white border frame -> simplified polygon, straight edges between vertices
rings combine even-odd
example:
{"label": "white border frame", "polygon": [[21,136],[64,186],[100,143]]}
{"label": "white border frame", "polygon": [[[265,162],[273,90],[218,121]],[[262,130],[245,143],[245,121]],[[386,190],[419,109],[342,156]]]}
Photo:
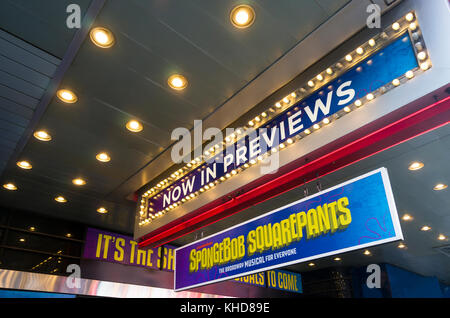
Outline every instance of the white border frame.
{"label": "white border frame", "polygon": [[[391,186],[386,167],[382,167],[372,171],[312,195],[293,202],[271,211],[213,234],[201,239],[175,249],[174,264],[174,291],[180,291],[223,281],[268,270],[275,269],[316,259],[322,258],[351,251],[363,249],[368,247],[375,246],[404,239],[399,220],[398,213],[395,203]],[[177,276],[176,263],[177,251],[199,243],[233,229],[280,211],[302,202],[313,199],[313,198],[362,179],[380,172],[388,204],[395,233],[393,237],[350,247],[340,249],[329,252],[316,255],[262,268],[244,273],[241,273],[197,284],[187,287],[176,289],[176,274]]]}

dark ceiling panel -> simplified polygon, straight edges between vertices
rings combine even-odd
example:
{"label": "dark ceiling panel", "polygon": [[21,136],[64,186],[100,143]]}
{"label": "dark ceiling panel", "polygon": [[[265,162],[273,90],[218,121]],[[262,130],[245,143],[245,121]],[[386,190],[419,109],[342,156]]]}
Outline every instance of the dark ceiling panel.
{"label": "dark ceiling panel", "polygon": [[78,1],[66,0],[2,0],[0,3],[0,28],[6,30],[12,34],[22,39],[59,58],[63,57],[77,29],[69,29],[66,25],[67,16],[66,9],[69,4],[75,3],[79,5],[83,16],[92,0],[76,0]]}
{"label": "dark ceiling panel", "polygon": [[[37,126],[50,132],[53,138],[51,142],[44,143],[31,138],[19,156],[33,163],[33,170],[19,172],[17,167],[12,167],[2,178],[20,181],[19,190],[7,201],[8,192],[2,191],[1,198],[3,203],[36,211],[44,210],[48,214],[117,230],[128,226],[127,232],[131,232],[135,203],[108,195],[151,161],[171,144],[171,131],[178,127],[192,128],[194,119],[202,119],[210,115],[219,107],[285,54],[302,39],[334,14],[346,1],[333,2],[333,10],[316,1],[249,1],[255,8],[257,18],[251,28],[244,30],[233,28],[228,16],[236,1],[208,1],[204,0],[182,1],[109,0],[105,3],[92,26],[105,26],[115,34],[116,43],[111,49],[101,49],[92,44],[87,36],[59,86],[71,89],[77,94],[78,100],[75,104],[65,104],[55,97],[51,100]],[[65,7],[70,1],[10,1],[3,2],[3,9],[17,17],[22,14],[20,21],[28,19],[24,26],[18,25],[10,17],[0,23],[1,27],[58,56],[63,56],[74,34],[73,30],[61,26],[65,21]],[[183,91],[174,91],[167,86],[167,78],[174,73],[181,73],[189,79],[189,87]],[[27,76],[28,69],[21,69],[16,65],[16,77],[40,88],[45,88],[46,77]],[[107,217],[100,218],[95,211],[98,202],[107,196],[113,206]],[[144,130],[136,135],[124,129],[126,122],[133,118],[140,120],[144,125]],[[56,205],[52,198],[62,191],[71,197],[67,205]],[[113,159],[107,163],[99,163],[94,156],[101,151],[107,151]],[[80,188],[73,186],[70,180],[81,175],[88,183]],[[16,78],[16,84],[22,83],[31,99],[35,92]],[[52,63],[48,61],[50,69],[39,73],[46,76],[51,73]],[[83,13],[91,1],[80,2]],[[19,103],[21,96],[10,96],[11,101]],[[32,100],[22,100],[32,110]],[[15,61],[27,68],[31,66]],[[23,52],[20,61],[26,58]],[[118,225],[113,224],[116,217]]]}

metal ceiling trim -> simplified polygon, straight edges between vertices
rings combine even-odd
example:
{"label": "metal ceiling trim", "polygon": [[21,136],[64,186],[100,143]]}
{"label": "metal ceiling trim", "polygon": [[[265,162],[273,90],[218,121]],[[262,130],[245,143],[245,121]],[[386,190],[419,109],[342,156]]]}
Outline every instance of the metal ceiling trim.
{"label": "metal ceiling trim", "polygon": [[61,62],[58,66],[53,77],[50,82],[43,96],[40,100],[26,129],[17,143],[16,147],[10,158],[4,171],[8,171],[8,167],[13,167],[33,133],[51,101],[54,97],[57,90],[65,74],[72,63],[81,46],[88,34],[91,27],[95,20],[107,0],[92,0],[92,1],[83,19],[82,27],[76,32]]}
{"label": "metal ceiling trim", "polygon": [[118,298],[229,298],[224,296],[188,291],[176,292],[171,289],[129,284],[79,278],[79,288],[75,285],[72,277],[61,276],[27,272],[10,270],[0,270],[0,288],[41,292],[66,294]]}

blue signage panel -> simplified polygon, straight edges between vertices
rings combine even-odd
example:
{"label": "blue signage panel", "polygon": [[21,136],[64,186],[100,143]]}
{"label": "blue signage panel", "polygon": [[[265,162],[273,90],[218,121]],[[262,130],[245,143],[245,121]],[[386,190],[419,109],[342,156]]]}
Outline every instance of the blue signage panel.
{"label": "blue signage panel", "polygon": [[403,239],[399,221],[386,169],[382,168],[374,171],[270,212],[241,224],[175,250],[175,290],[181,290],[289,265],[314,259]]}
{"label": "blue signage panel", "polygon": [[304,99],[291,106],[278,116],[264,124],[265,131],[259,129],[226,148],[215,156],[163,190],[158,194],[148,199],[147,213],[155,214],[180,201],[201,188],[225,176],[231,172],[270,150],[286,140],[295,136],[332,115],[365,96],[409,71],[419,67],[411,41],[407,32],[389,44],[355,65],[346,72]]}

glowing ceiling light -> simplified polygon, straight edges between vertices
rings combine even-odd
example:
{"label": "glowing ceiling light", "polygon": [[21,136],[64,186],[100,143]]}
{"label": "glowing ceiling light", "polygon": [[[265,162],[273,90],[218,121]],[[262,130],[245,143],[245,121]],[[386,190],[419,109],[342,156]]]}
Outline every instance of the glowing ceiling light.
{"label": "glowing ceiling light", "polygon": [[317,130],[318,128],[319,130],[320,126],[319,124],[315,124],[314,123],[313,128]]}
{"label": "glowing ceiling light", "polygon": [[20,166],[20,168],[28,170],[28,169],[32,169],[32,165],[27,161],[20,161],[16,163],[19,168]]}
{"label": "glowing ceiling light", "polygon": [[437,191],[438,191],[446,189],[448,186],[447,184],[439,183],[437,184],[432,188]]}
{"label": "glowing ceiling light", "polygon": [[374,39],[370,39],[368,42],[368,44],[372,47],[376,45],[376,43]]}
{"label": "glowing ceiling light", "polygon": [[67,201],[68,200],[64,197],[62,196],[58,196],[54,198],[54,200],[60,203],[66,203]]}
{"label": "glowing ceiling light", "polygon": [[400,85],[400,83],[399,79],[394,79],[392,82],[393,85],[396,86]]}
{"label": "glowing ceiling light", "polygon": [[363,253],[363,254],[368,256],[372,254],[371,253],[369,250],[365,250]]}
{"label": "glowing ceiling light", "polygon": [[324,124],[329,124],[330,122],[331,121],[327,118],[324,118],[323,121]]}
{"label": "glowing ceiling light", "polygon": [[97,160],[103,162],[108,162],[112,159],[111,158],[107,153],[103,152],[102,152],[98,154],[97,153],[96,158]]}
{"label": "glowing ceiling light", "polygon": [[182,90],[186,88],[188,84],[188,82],[186,78],[182,75],[178,74],[172,74],[168,79],[168,85],[173,89],[178,90]]}
{"label": "glowing ceiling light", "polygon": [[139,132],[143,130],[143,125],[139,122],[136,120],[131,120],[126,124],[126,128],[130,131],[135,132]]}
{"label": "glowing ceiling light", "polygon": [[39,130],[41,131],[37,131],[33,134],[36,139],[43,141],[50,141],[52,139],[51,135],[47,132],[43,130]]}
{"label": "glowing ceiling light", "polygon": [[350,112],[352,110],[347,106],[345,107],[344,108],[345,113],[346,112]]}
{"label": "glowing ceiling light", "polygon": [[99,207],[97,210],[98,213],[104,214],[108,212],[108,210],[104,207]]}
{"label": "glowing ceiling light", "polygon": [[311,262],[312,263],[310,263],[307,265],[311,267],[315,266],[315,264]]}
{"label": "glowing ceiling light", "polygon": [[112,47],[115,41],[112,32],[105,28],[101,27],[95,27],[97,28],[93,28],[90,32],[90,38],[93,43],[97,46],[103,48],[107,48]]}
{"label": "glowing ceiling light", "polygon": [[336,257],[335,256],[334,261],[340,261],[343,260],[339,257]]}
{"label": "glowing ceiling light", "polygon": [[397,22],[396,22],[392,24],[392,29],[396,31],[400,29],[400,24]]}
{"label": "glowing ceiling light", "polygon": [[230,15],[230,19],[233,25],[238,28],[246,28],[253,24],[253,23],[255,19],[255,13],[254,9],[250,6],[246,5],[239,5],[235,7],[231,11]]}
{"label": "glowing ceiling light", "polygon": [[406,248],[406,245],[402,243],[399,243],[398,248],[402,249]]}
{"label": "glowing ceiling light", "polygon": [[410,70],[406,72],[405,75],[408,79],[410,79],[414,77],[414,72]]}
{"label": "glowing ceiling light", "polygon": [[331,75],[333,72],[333,70],[331,68],[327,68],[326,71],[327,74]]}
{"label": "glowing ceiling light", "polygon": [[420,64],[420,68],[424,71],[428,69],[429,67],[429,66],[428,62],[424,62]]}
{"label": "glowing ceiling light", "polygon": [[73,184],[79,186],[85,185],[86,183],[86,181],[84,179],[80,178],[76,178],[72,180]]}
{"label": "glowing ceiling light", "polygon": [[350,62],[350,60],[351,62],[353,58],[352,57],[352,56],[349,54],[345,56],[346,61]]}
{"label": "glowing ceiling light", "polygon": [[406,221],[410,221],[414,218],[412,216],[408,214],[404,214],[402,218],[402,220]]}
{"label": "glowing ceiling light", "polygon": [[374,95],[372,93],[368,93],[370,94],[367,94],[366,98],[368,98],[366,99],[370,101],[374,99]]}
{"label": "glowing ceiling light", "polygon": [[359,100],[357,100],[353,103],[358,107],[360,107],[362,104],[361,100],[357,99]]}
{"label": "glowing ceiling light", "polygon": [[431,230],[431,227],[426,225],[424,226],[422,226],[420,230],[423,231],[427,231]]}
{"label": "glowing ceiling light", "polygon": [[441,234],[438,236],[438,240],[446,240],[447,238],[445,235]]}
{"label": "glowing ceiling light", "polygon": [[311,79],[310,82],[309,80],[307,84],[309,85],[307,86],[314,87],[315,84],[314,83]]}
{"label": "glowing ceiling light", "polygon": [[414,18],[414,14],[411,12],[410,12],[405,15],[405,19],[409,22],[411,22]]}
{"label": "glowing ceiling light", "polygon": [[17,190],[17,187],[12,183],[7,183],[3,185],[3,189],[4,188],[8,190],[13,191]]}
{"label": "glowing ceiling light", "polygon": [[408,169],[414,171],[414,170],[418,170],[422,168],[423,168],[424,164],[421,162],[420,162],[414,161],[416,162],[412,162],[408,167]]}
{"label": "glowing ceiling light", "polygon": [[358,47],[356,50],[356,52],[357,54],[361,55],[365,52],[364,51],[362,47]]}
{"label": "glowing ceiling light", "polygon": [[61,89],[57,91],[57,97],[62,101],[66,103],[74,103],[78,100],[76,95],[72,91],[65,89]]}
{"label": "glowing ceiling light", "polygon": [[316,77],[317,80],[322,81],[323,80],[323,76],[320,74],[319,73]]}
{"label": "glowing ceiling light", "polygon": [[412,31],[416,30],[417,26],[417,24],[413,22],[411,23],[410,23],[409,27]]}
{"label": "glowing ceiling light", "polygon": [[424,60],[427,56],[427,55],[425,51],[422,51],[418,53],[417,56],[419,60]]}

